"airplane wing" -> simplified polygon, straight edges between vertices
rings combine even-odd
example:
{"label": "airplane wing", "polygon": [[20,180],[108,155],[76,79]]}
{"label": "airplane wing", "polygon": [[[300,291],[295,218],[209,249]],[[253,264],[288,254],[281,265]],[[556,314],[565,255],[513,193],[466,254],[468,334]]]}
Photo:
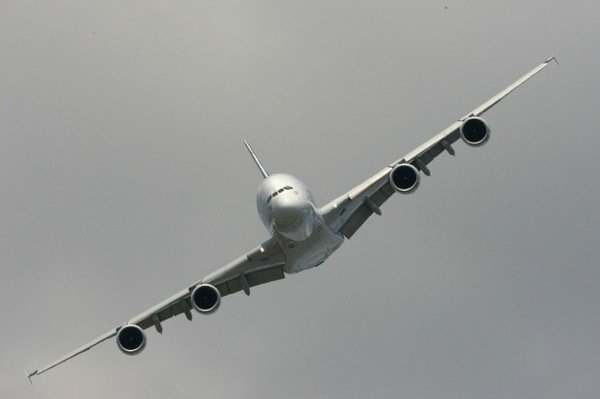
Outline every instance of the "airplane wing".
{"label": "airplane wing", "polygon": [[145,330],[150,327],[154,327],[158,332],[162,334],[162,326],[161,322],[183,313],[188,320],[192,320],[192,305],[190,297],[194,288],[201,284],[211,284],[217,288],[222,297],[242,290],[249,296],[251,287],[284,278],[283,266],[285,265],[285,257],[279,245],[275,239],[270,239],[258,247],[200,280],[183,289],[162,302],[150,308],[72,352],[42,368],[27,374],[30,381],[32,377],[43,373],[109,339],[117,335],[122,327],[128,325],[136,325]]}
{"label": "airplane wing", "polygon": [[557,62],[555,57],[550,57],[503,90],[482,104],[400,159],[392,163],[371,177],[341,196],[322,207],[321,212],[325,219],[334,230],[341,233],[347,238],[351,237],[373,213],[381,215],[380,206],[396,191],[390,182],[390,173],[398,164],[409,164],[426,175],[431,175],[427,165],[444,151],[454,156],[454,149],[450,146],[461,137],[460,129],[464,122],[470,118],[479,117],[532,77],[544,69],[553,60]]}

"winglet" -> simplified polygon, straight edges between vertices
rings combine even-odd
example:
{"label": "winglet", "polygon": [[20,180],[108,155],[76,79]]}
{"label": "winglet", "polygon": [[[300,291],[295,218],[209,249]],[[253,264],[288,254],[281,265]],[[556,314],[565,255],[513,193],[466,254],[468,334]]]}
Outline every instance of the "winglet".
{"label": "winglet", "polygon": [[38,374],[38,370],[36,370],[31,373],[27,375],[27,377],[32,387],[33,385],[32,377]]}
{"label": "winglet", "polygon": [[555,61],[557,65],[561,65],[560,64],[558,60],[555,56],[552,56],[550,57],[543,62],[547,64],[550,63],[551,61]]}
{"label": "winglet", "polygon": [[267,178],[269,175],[262,165],[255,153],[252,149],[248,142],[244,139],[244,143],[250,154],[254,160],[261,173],[264,178]]}

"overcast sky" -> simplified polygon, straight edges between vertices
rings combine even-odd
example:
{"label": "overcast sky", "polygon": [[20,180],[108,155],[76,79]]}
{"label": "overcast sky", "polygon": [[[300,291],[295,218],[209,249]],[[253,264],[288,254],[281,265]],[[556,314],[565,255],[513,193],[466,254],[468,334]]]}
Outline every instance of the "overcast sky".
{"label": "overcast sky", "polygon": [[[5,0],[0,3],[0,337],[0,396],[7,398],[164,398],[168,397],[259,398],[597,398],[600,394],[600,333],[599,200],[600,8],[595,1],[263,1],[136,1],[54,2]],[[25,373],[43,366],[160,301],[259,244],[268,237],[255,211],[255,193],[261,177],[241,143],[248,138],[268,170],[293,173],[310,187],[321,206],[423,142],[554,53],[560,59],[485,115],[493,133],[489,145],[474,149],[457,142],[456,157],[439,156],[414,196],[394,195],[383,207],[383,217],[374,217],[322,267],[224,299],[219,313],[188,322],[183,316],[165,323],[163,336],[149,329],[146,351],[135,357],[122,356],[112,339],[38,378],[31,389]]]}

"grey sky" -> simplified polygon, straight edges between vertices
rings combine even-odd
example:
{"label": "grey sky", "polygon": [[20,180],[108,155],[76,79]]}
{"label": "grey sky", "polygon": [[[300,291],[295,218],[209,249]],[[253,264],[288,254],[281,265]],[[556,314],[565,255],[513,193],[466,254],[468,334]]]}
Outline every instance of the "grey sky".
{"label": "grey sky", "polygon": [[[600,393],[600,279],[598,238],[600,54],[597,1],[447,1],[315,2],[287,1],[71,2],[4,1],[0,6],[0,270],[0,395],[7,398],[108,397],[149,398],[204,396],[217,398],[262,397],[307,398],[401,397],[406,398],[597,398]],[[252,295],[226,297],[219,312],[209,317],[181,318],[165,323],[163,337],[149,330],[147,349],[137,357],[125,357],[112,340],[44,375],[30,388],[24,375],[79,346],[249,250],[268,236],[256,214],[254,193],[261,177],[241,143],[247,137],[269,171],[286,171],[304,180],[322,205],[418,145],[552,54],[560,60],[485,115],[493,130],[489,144],[477,150],[458,143],[455,158],[443,155],[431,165],[432,174],[414,195],[393,197],[383,208],[384,217],[372,219],[323,266],[253,290]]]}

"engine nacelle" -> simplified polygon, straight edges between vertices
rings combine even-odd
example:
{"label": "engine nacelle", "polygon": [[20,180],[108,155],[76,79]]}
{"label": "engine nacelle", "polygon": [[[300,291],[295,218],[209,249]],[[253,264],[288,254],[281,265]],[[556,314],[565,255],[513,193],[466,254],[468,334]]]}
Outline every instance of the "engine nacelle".
{"label": "engine nacelle", "polygon": [[133,324],[129,324],[120,328],[117,334],[116,338],[119,349],[124,353],[130,355],[134,355],[140,353],[144,348],[146,344],[146,337],[141,327],[137,325]]}
{"label": "engine nacelle", "polygon": [[418,169],[411,164],[406,163],[402,163],[397,165],[390,171],[389,178],[390,183],[394,190],[400,193],[407,194],[416,190],[420,182],[420,175]]}
{"label": "engine nacelle", "polygon": [[197,311],[203,314],[209,314],[215,312],[218,308],[220,304],[221,300],[221,295],[218,289],[214,286],[210,284],[200,284],[193,289],[190,299],[193,306]]}
{"label": "engine nacelle", "polygon": [[462,140],[467,144],[475,147],[480,146],[484,144],[489,140],[490,136],[490,129],[487,123],[482,118],[476,117],[470,117],[464,121],[459,130]]}

